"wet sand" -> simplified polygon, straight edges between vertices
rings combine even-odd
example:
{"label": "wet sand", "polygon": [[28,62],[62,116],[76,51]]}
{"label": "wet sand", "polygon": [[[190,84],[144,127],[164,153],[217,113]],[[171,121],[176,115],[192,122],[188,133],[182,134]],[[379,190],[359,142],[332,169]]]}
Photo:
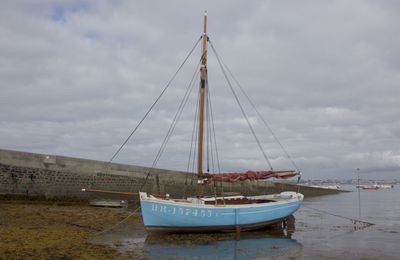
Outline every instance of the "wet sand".
{"label": "wet sand", "polygon": [[0,201],[0,259],[113,259],[122,257],[122,254],[114,248],[107,246],[91,243],[90,241],[95,234],[112,225],[120,221],[128,215],[129,211],[118,209],[96,208],[82,205],[80,206],[62,206],[56,205],[52,202],[41,202],[19,201]]}

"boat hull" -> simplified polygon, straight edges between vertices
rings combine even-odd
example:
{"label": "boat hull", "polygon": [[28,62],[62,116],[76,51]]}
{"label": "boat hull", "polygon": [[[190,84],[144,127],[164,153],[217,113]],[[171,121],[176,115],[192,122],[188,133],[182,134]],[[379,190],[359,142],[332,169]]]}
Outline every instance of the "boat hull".
{"label": "boat hull", "polygon": [[241,230],[245,231],[257,229],[272,225],[286,218],[295,212],[301,205],[303,198],[303,194],[296,194],[294,198],[276,202],[239,205],[212,205],[196,204],[151,198],[147,197],[147,193],[140,193],[141,206],[144,225],[149,232],[215,232],[219,231],[230,232]]}

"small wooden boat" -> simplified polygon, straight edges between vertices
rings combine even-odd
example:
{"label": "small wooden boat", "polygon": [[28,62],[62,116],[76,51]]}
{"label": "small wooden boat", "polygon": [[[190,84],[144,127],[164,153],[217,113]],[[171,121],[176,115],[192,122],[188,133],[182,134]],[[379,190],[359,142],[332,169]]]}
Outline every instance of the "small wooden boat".
{"label": "small wooden boat", "polygon": [[118,207],[127,208],[128,206],[128,202],[125,200],[120,200],[102,199],[94,199],[89,201],[89,205],[97,207]]}
{"label": "small wooden boat", "polygon": [[[295,212],[300,206],[304,198],[302,194],[294,192],[284,192],[280,194],[256,196],[251,196],[212,197],[190,198],[186,200],[160,199],[141,191],[140,198],[144,225],[148,231],[169,232],[199,232],[222,231],[233,232],[239,230],[244,231],[258,229],[275,223],[283,220]],[[226,204],[217,204],[218,199],[220,201],[224,200]]]}

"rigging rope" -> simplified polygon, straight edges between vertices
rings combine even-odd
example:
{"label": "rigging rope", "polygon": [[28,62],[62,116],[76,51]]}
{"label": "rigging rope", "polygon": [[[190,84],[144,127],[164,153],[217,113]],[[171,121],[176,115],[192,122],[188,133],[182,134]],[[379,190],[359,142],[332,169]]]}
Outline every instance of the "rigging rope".
{"label": "rigging rope", "polygon": [[[211,160],[211,172],[215,172],[214,156],[213,151],[214,151],[213,147],[212,136],[211,120],[210,101],[210,94],[208,89],[207,94],[207,109],[208,125],[208,129],[207,129],[209,137],[208,140],[210,148]],[[206,78],[206,85],[208,81]]]}
{"label": "rigging rope", "polygon": [[300,173],[300,171],[296,164],[291,157],[280,141],[277,137],[274,132],[270,126],[266,121],[250,98],[247,94],[244,89],[238,81],[234,76],[228,66],[224,63],[222,59],[221,60],[222,64],[223,64],[232,78],[236,83],[239,88],[248,101],[264,124],[271,134],[275,140],[279,145],[296,170]]}
{"label": "rigging rope", "polygon": [[210,145],[209,137],[210,139],[209,122],[209,114],[208,91],[209,93],[208,88],[207,81],[206,79],[205,94],[205,105],[206,123],[206,158],[207,172],[210,172],[210,154],[210,150],[209,143]]}
{"label": "rigging rope", "polygon": [[217,163],[218,169],[219,174],[221,172],[220,167],[220,162],[219,157],[218,148],[216,140],[216,134],[215,130],[214,121],[212,105],[211,95],[209,91],[209,99],[210,111],[211,119],[212,125],[211,123],[212,128],[215,150]]}
{"label": "rigging rope", "polygon": [[154,168],[158,162],[175,128],[177,123],[179,120],[183,110],[186,105],[194,86],[194,80],[199,73],[198,67],[199,69],[201,62],[201,60],[200,60],[196,67],[196,69],[192,77],[184,96],[180,104],[166,135],[154,160],[146,175],[145,181],[144,182],[140,188],[141,191],[142,189],[147,182],[149,176],[151,172]]}
{"label": "rigging rope", "polygon": [[[194,173],[195,171],[195,163],[197,156],[197,148],[198,142],[196,142],[196,137],[198,136],[199,128],[199,123],[198,119],[200,115],[199,114],[199,110],[201,109],[199,109],[195,112],[198,114],[195,114],[195,136],[193,140],[192,140],[194,143],[193,158],[192,163],[191,167],[192,166],[191,172]],[[197,105],[199,108],[200,106],[200,92],[198,92]],[[192,184],[193,184],[194,176],[196,175],[192,174],[191,183]]]}
{"label": "rigging rope", "polygon": [[143,117],[122,144],[119,148],[114,154],[111,158],[108,163],[111,163],[118,154],[136,131],[157,103],[160,99],[161,97],[169,87],[177,75],[184,65],[195,49],[202,38],[202,35],[197,41],[194,46],[184,60],[172,77],[168,82],[160,94],[154,102],[150,107]]}
{"label": "rigging rope", "polygon": [[209,41],[210,45],[216,57],[221,69],[228,84],[242,113],[242,114],[246,121],[254,137],[259,148],[262,153],[264,158],[268,164],[271,170],[273,170],[273,169],[272,165],[265,152],[250,122],[244,110],[236,93],[234,90],[232,85],[224,68],[220,60],[220,58],[213,45],[209,39]]}
{"label": "rigging rope", "polygon": [[195,142],[195,138],[197,131],[196,131],[198,114],[199,104],[199,92],[197,96],[197,97],[195,113],[194,118],[192,132],[191,143],[189,151],[189,157],[187,167],[187,172],[189,172],[190,168],[190,164],[192,157],[192,153],[193,143]]}
{"label": "rigging rope", "polygon": [[[196,135],[197,137],[198,125],[199,108],[200,100],[200,92],[198,92],[196,100],[196,107],[194,116],[192,133],[191,142],[188,161],[186,174],[185,179],[185,184],[183,192],[183,198],[186,198],[187,192],[188,178],[189,172],[194,173],[196,154],[197,143],[195,140]],[[193,184],[194,176],[196,175],[192,174],[191,175],[191,184]],[[192,158],[192,150],[193,152],[193,161]],[[194,149],[192,149],[193,147],[193,143],[194,145]]]}
{"label": "rigging rope", "polygon": [[188,99],[189,96],[192,90],[194,85],[191,84],[198,73],[198,72],[194,74],[190,83],[183,99],[174,118],[172,123],[167,133],[166,137],[162,146],[163,148],[159,152],[157,155],[158,157],[156,163],[157,163],[161,156],[175,128],[177,123],[179,120],[183,110],[187,103]]}
{"label": "rigging rope", "polygon": [[[218,170],[219,168],[220,170],[219,163],[218,152],[216,144],[216,139],[214,123],[211,98],[211,92],[209,88],[207,95],[208,101],[208,110],[210,123],[209,126],[210,139],[208,140],[210,141],[211,153],[212,171],[214,174],[216,169],[215,167],[214,156],[214,152],[215,154],[215,161],[217,161]],[[208,76],[206,79],[206,83],[208,86]]]}

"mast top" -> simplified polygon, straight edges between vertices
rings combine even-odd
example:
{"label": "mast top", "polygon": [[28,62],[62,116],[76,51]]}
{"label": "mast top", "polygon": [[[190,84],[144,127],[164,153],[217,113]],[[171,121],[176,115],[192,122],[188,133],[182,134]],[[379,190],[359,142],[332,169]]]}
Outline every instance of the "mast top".
{"label": "mast top", "polygon": [[[203,36],[207,35],[206,34],[207,28],[207,11],[204,11],[204,27]],[[205,49],[204,44],[205,44],[203,41],[203,52]],[[203,40],[204,42],[204,39]]]}

